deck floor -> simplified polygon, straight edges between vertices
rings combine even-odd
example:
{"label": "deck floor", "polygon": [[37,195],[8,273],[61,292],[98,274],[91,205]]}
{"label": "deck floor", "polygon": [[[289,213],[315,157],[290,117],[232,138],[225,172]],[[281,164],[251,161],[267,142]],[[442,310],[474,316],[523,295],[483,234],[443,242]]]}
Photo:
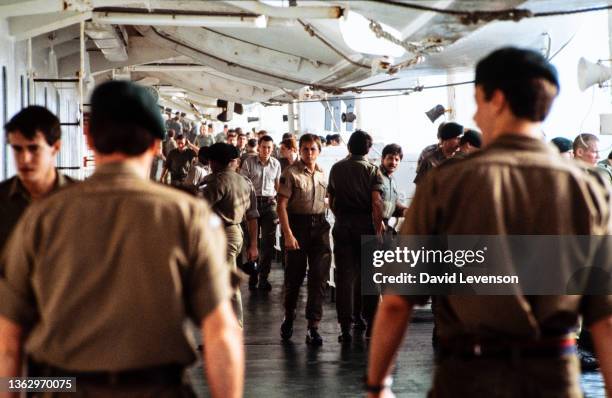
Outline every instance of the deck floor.
{"label": "deck floor", "polygon": [[[285,398],[346,397],[363,397],[361,377],[365,374],[368,347],[365,339],[356,335],[351,345],[343,345],[337,342],[338,328],[336,320],[335,304],[328,298],[325,303],[323,318],[319,330],[324,340],[323,347],[313,348],[305,344],[306,322],[304,315],[306,288],[302,288],[293,337],[291,343],[283,343],[280,338],[279,331],[283,316],[282,291],[283,274],[279,264],[274,264],[270,280],[273,286],[272,292],[249,291],[245,282],[242,287],[246,360],[245,397]],[[433,327],[431,311],[416,309],[405,343],[402,347],[395,373],[393,390],[397,397],[426,397],[433,369],[433,352],[431,346],[431,335]],[[598,372],[583,374],[582,381],[587,397],[604,397],[602,377]],[[190,371],[198,397],[209,397],[202,374],[202,365],[200,361]]]}

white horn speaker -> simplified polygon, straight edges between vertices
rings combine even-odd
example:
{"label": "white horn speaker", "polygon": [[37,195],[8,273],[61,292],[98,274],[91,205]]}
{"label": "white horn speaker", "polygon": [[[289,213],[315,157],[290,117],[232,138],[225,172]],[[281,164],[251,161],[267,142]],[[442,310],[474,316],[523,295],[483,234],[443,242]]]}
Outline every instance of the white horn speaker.
{"label": "white horn speaker", "polygon": [[584,91],[595,84],[601,85],[612,77],[612,68],[596,63],[592,63],[581,57],[578,64],[578,84],[580,89]]}

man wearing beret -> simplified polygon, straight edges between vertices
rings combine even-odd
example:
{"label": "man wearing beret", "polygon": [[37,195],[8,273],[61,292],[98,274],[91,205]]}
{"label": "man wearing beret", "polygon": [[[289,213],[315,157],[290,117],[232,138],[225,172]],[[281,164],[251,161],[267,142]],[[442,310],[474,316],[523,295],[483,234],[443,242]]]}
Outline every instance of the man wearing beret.
{"label": "man wearing beret", "polygon": [[[214,143],[205,153],[211,168],[212,174],[205,179],[203,185],[199,188],[202,195],[212,207],[213,211],[220,217],[223,223],[227,240],[227,262],[232,271],[236,271],[236,262],[244,241],[241,223],[246,218],[250,236],[256,236],[258,227],[257,220],[259,216],[256,199],[255,191],[248,178],[236,172],[237,162],[234,161],[239,158],[238,150],[232,144],[222,143]],[[241,298],[238,290],[232,299],[232,303],[241,325],[243,320]],[[251,239],[247,252],[248,261],[254,261],[258,258],[257,239]]]}
{"label": "man wearing beret", "polygon": [[569,159],[573,158],[573,145],[572,141],[566,138],[562,137],[556,137],[551,140],[552,144],[558,149],[561,156]]}
{"label": "man wearing beret", "polygon": [[224,249],[226,243],[221,222],[204,201],[148,180],[149,168],[164,135],[164,126],[155,100],[144,88],[127,81],[111,81],[96,87],[91,99],[91,124],[87,139],[95,154],[96,171],[87,181],[73,185],[44,200],[31,205],[15,229],[1,263],[4,272],[0,278],[0,377],[20,377],[22,353],[28,358],[28,377],[76,377],[76,397],[145,396],[166,397],[189,396],[193,393],[183,377],[184,368],[196,360],[194,349],[184,327],[187,317],[201,327],[209,388],[213,397],[241,397],[243,378],[242,333],[229,301],[233,294]]}
{"label": "man wearing beret", "polygon": [[463,133],[463,126],[453,122],[441,124],[438,130],[438,137],[439,143],[428,146],[422,152],[418,159],[416,176],[413,182],[418,185],[429,170],[439,165],[444,161],[452,157],[459,147],[459,138]]}
{"label": "man wearing beret", "polygon": [[[573,163],[564,161],[541,137],[540,127],[560,89],[556,69],[539,52],[509,47],[494,51],[477,64],[475,76],[475,93],[477,108],[474,118],[483,135],[483,150],[461,161],[446,163],[428,173],[422,184],[418,185],[400,232],[404,235],[498,235],[506,238],[510,235],[564,235],[570,238],[580,235],[596,235],[605,237],[611,234],[610,197],[602,186]],[[612,392],[612,297],[606,293],[594,295],[525,296],[518,287],[516,294],[503,296],[455,295],[437,296],[436,319],[439,348],[430,396],[435,397],[582,397],[574,334],[580,315],[592,333],[608,393]],[[392,363],[404,335],[413,306],[427,302],[428,296],[405,296],[389,294],[384,296],[375,321],[366,385],[370,398],[389,396],[388,378],[393,368]],[[585,256],[585,265],[609,268],[611,264],[609,245],[601,244]],[[582,254],[577,244],[559,248],[562,261]],[[519,266],[520,258],[508,258],[508,267]]]}

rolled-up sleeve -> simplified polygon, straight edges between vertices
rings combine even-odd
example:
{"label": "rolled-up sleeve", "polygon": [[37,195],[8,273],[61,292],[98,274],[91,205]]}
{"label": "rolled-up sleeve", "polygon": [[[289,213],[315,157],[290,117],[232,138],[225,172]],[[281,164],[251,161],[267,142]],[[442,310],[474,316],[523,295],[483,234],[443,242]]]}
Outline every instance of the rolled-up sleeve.
{"label": "rolled-up sleeve", "polygon": [[231,297],[235,289],[232,287],[230,267],[226,261],[226,240],[222,228],[222,221],[210,211],[205,203],[201,202],[194,209],[189,236],[190,244],[190,267],[187,278],[186,285],[190,316],[198,324],[220,304]]}
{"label": "rolled-up sleeve", "polygon": [[30,278],[34,265],[34,259],[32,245],[36,229],[28,212],[26,212],[14,230],[0,260],[0,314],[18,324],[23,326],[27,326],[33,323],[37,317],[37,308]]}
{"label": "rolled-up sleeve", "polygon": [[249,195],[250,203],[246,213],[246,218],[250,220],[251,219],[259,218],[261,216],[260,215],[257,209],[256,194],[253,186],[247,178],[247,180],[250,191]]}

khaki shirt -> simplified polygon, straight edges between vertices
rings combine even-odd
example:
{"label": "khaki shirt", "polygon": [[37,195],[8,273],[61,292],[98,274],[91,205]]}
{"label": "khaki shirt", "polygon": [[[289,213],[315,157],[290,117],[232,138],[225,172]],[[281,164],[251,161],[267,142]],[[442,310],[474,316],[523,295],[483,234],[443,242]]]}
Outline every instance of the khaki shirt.
{"label": "khaki shirt", "polygon": [[207,147],[212,145],[215,143],[215,139],[213,135],[211,134],[200,134],[196,137],[195,141],[195,145],[199,147],[199,148],[203,147]]}
{"label": "khaki shirt", "polygon": [[276,196],[275,183],[280,179],[281,173],[281,167],[279,161],[272,156],[264,165],[258,156],[249,157],[245,158],[241,167],[241,174],[249,178],[253,185],[257,196],[261,196],[272,197]]}
{"label": "khaki shirt", "polygon": [[330,171],[328,190],[329,195],[333,197],[332,208],[336,216],[343,214],[372,214],[372,203],[371,196],[373,191],[383,191],[383,184],[382,177],[377,166],[369,162],[364,156],[350,155],[349,157],[338,162],[333,165]]}
{"label": "khaki shirt", "polygon": [[[406,235],[608,235],[612,230],[609,195],[596,180],[583,171],[574,163],[560,157],[558,152],[540,140],[512,135],[504,135],[484,149],[466,159],[447,163],[431,171],[417,188],[411,205],[407,211],[400,233]],[[498,338],[503,336],[527,338],[550,334],[564,334],[575,328],[581,313],[587,327],[597,320],[612,314],[612,296],[442,296],[436,303],[437,334],[444,339],[467,335]],[[411,301],[423,303],[422,298],[410,297]]]}
{"label": "khaki shirt", "polygon": [[314,173],[312,173],[301,160],[298,160],[284,170],[280,179],[279,190],[279,194],[289,199],[287,205],[287,212],[290,214],[323,214],[325,211],[325,199],[327,187],[326,177],[324,171],[316,164]]}
{"label": "khaki shirt", "polygon": [[244,218],[251,219],[259,217],[254,188],[247,178],[228,168],[204,178],[204,185],[200,190],[203,196],[209,203],[217,215],[222,219],[226,226],[240,224]]}
{"label": "khaki shirt", "polygon": [[[32,201],[29,193],[23,185],[18,177],[16,176],[0,183],[0,254],[11,233],[17,224],[20,218]],[[57,171],[57,178],[50,194],[65,186],[74,182],[72,178],[66,176]]]}
{"label": "khaki shirt", "polygon": [[87,371],[116,371],[168,364],[188,365],[196,358],[183,326],[188,315],[197,325],[223,301],[231,297],[230,270],[226,263],[225,240],[221,222],[203,201],[176,190],[139,177],[130,166],[120,162],[100,165],[89,180],[63,189],[45,200],[31,205],[16,228],[2,262],[5,273],[0,279],[0,314],[28,329],[25,350],[35,361],[70,370]]}

